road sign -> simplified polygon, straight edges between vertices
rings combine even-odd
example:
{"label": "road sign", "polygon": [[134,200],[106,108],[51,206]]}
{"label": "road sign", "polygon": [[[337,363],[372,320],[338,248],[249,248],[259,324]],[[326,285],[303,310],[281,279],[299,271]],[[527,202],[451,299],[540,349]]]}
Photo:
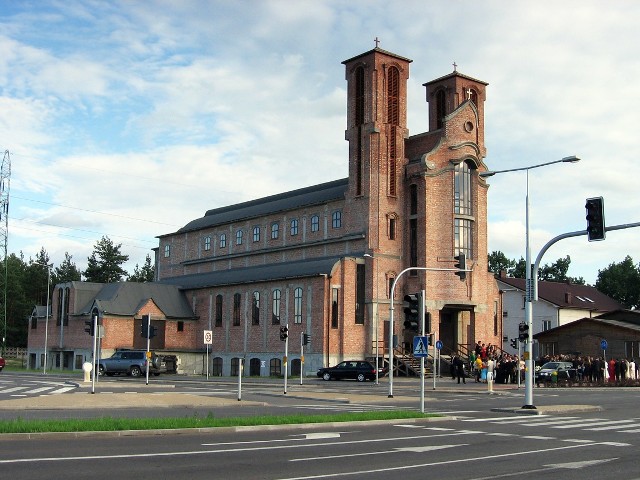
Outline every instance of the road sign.
{"label": "road sign", "polygon": [[437,340],[439,341],[436,341],[436,348],[439,350],[441,350],[443,346],[443,344],[441,340]]}
{"label": "road sign", "polygon": [[414,357],[428,357],[428,337],[424,336],[415,336],[413,339],[413,353]]}
{"label": "road sign", "polygon": [[204,333],[204,344],[207,345],[212,345],[212,334],[213,332],[209,330],[205,330]]}
{"label": "road sign", "polygon": [[605,350],[606,350],[608,345],[607,340],[603,339],[600,344],[602,349]]}

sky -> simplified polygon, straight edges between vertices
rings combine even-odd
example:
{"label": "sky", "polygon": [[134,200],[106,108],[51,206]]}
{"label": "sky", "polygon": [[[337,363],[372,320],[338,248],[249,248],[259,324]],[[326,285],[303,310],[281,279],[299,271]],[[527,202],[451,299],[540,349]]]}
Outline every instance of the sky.
{"label": "sky", "polygon": [[[640,2],[558,1],[514,2],[510,0],[465,1],[293,0],[233,1],[175,0],[0,0],[0,153],[11,167],[7,251],[33,259],[43,247],[56,267],[68,252],[82,271],[97,242],[106,235],[131,259],[123,266],[131,273],[158,244],[157,236],[172,233],[210,209],[347,177],[345,60],[374,48],[376,36],[381,48],[410,59],[408,125],[411,136],[429,130],[423,83],[451,73],[455,61],[458,72],[488,82],[485,110],[486,166],[491,170],[529,167],[576,154],[582,161],[529,169],[530,238],[533,261],[545,243],[562,233],[586,230],[585,198],[603,196],[607,226],[640,222],[638,183],[633,175],[640,100],[639,28]],[[489,248],[515,260],[525,256],[526,172],[497,174],[489,179]],[[547,251],[541,264],[571,256],[570,275],[594,284],[599,271],[630,256],[640,263],[639,229],[631,228],[607,232],[606,241],[590,242],[583,236],[561,240]]]}

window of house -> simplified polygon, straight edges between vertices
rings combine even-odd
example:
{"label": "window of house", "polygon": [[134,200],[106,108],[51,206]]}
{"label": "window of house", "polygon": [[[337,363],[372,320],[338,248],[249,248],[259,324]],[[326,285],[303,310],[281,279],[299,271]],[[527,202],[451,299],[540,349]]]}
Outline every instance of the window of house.
{"label": "window of house", "polygon": [[355,300],[356,298],[355,309],[355,324],[364,324],[365,314],[365,264],[357,264],[356,271]]}
{"label": "window of house", "polygon": [[234,295],[233,314],[233,325],[235,326],[239,326],[240,324],[241,312],[241,294],[239,293],[235,293]]}
{"label": "window of house", "polygon": [[219,293],[216,297],[215,306],[215,312],[214,325],[217,327],[222,327],[223,307],[223,296]]}
{"label": "window of house", "polygon": [[303,289],[299,287],[294,290],[294,324],[298,324],[302,323],[302,303]]}
{"label": "window of house", "polygon": [[279,235],[279,224],[277,223],[273,223],[271,226],[271,239],[278,239]]}
{"label": "window of house", "polygon": [[388,235],[390,240],[395,240],[396,238],[396,218],[394,217],[390,217],[388,223]]}
{"label": "window of house", "polygon": [[410,187],[410,215],[417,215],[418,211],[418,196],[417,185],[415,184],[411,184]]}
{"label": "window of house", "polygon": [[391,298],[393,286],[395,279],[394,277],[390,277],[389,276],[388,281],[387,298]]}
{"label": "window of house", "polygon": [[253,226],[253,242],[259,242],[260,240],[260,228],[259,226],[255,226],[254,228]]}
{"label": "window of house", "polygon": [[551,324],[551,320],[543,320],[543,331],[546,331],[551,329],[552,328]]}
{"label": "window of house", "polygon": [[333,212],[332,217],[332,228],[337,229],[337,228],[341,228],[342,225],[341,220],[341,212],[342,211],[338,210]]}
{"label": "window of house", "polygon": [[472,258],[473,249],[472,240],[473,227],[472,194],[472,168],[465,162],[461,162],[454,166],[454,196],[453,201],[454,223],[454,255],[465,254],[468,258]]}
{"label": "window of house", "polygon": [[298,235],[298,219],[292,219],[290,225],[290,235],[293,236]]}
{"label": "window of house", "polygon": [[272,325],[276,325],[280,324],[280,319],[281,297],[281,290],[277,289],[273,291],[272,308]]}
{"label": "window of house", "polygon": [[31,320],[31,324],[30,322],[31,328],[32,329],[37,329],[37,313],[36,315],[32,315]]}
{"label": "window of house", "polygon": [[164,257],[167,258],[170,256],[170,245],[168,244],[167,243],[164,247]]}
{"label": "window of house", "polygon": [[397,126],[399,125],[400,113],[400,74],[397,68],[393,67],[388,70],[387,87],[387,117],[389,126],[388,145],[389,158],[388,159],[388,194],[394,197],[397,193],[397,160],[398,156],[397,139]]}
{"label": "window of house", "polygon": [[243,236],[243,232],[242,230],[238,230],[236,233],[236,245],[240,245],[242,244]]}
{"label": "window of house", "polygon": [[64,293],[64,289],[60,288],[58,291],[58,305],[56,317],[56,326],[60,326],[62,322],[63,314]]}
{"label": "window of house", "polygon": [[317,232],[319,229],[319,216],[317,215],[313,215],[311,218],[311,231],[313,232]]}
{"label": "window of house", "polygon": [[178,321],[177,324],[177,331],[179,332],[183,332],[184,330],[184,321]]}
{"label": "window of house", "polygon": [[252,324],[255,325],[259,325],[260,309],[260,294],[257,290],[253,292],[252,303]]}
{"label": "window of house", "polygon": [[222,233],[224,234],[221,234],[219,239],[220,243],[220,248],[226,248],[226,234]]}
{"label": "window of house", "polygon": [[338,328],[338,315],[339,311],[338,307],[338,303],[339,295],[338,297],[339,288],[332,288],[331,315],[331,328]]}
{"label": "window of house", "polygon": [[365,121],[365,107],[366,103],[365,90],[365,74],[363,66],[359,66],[355,72],[355,83],[356,87],[355,102],[355,124],[357,125],[358,131],[356,154],[356,169],[355,173],[356,181],[356,195],[362,195],[363,185],[363,151],[361,143],[362,143],[362,131]]}
{"label": "window of house", "polygon": [[210,236],[206,236],[204,239],[204,249],[205,251],[209,251],[211,248],[211,238]]}
{"label": "window of house", "polygon": [[441,89],[436,92],[436,129],[442,128],[444,124],[444,118],[446,114],[446,100],[445,93],[444,89]]}

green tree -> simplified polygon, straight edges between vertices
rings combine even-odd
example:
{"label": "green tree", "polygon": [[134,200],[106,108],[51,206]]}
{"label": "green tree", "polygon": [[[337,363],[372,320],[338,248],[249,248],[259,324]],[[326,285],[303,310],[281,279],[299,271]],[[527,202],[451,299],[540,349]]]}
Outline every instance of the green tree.
{"label": "green tree", "polygon": [[509,274],[510,271],[512,271],[515,265],[515,261],[507,258],[503,252],[499,251],[494,251],[489,254],[488,259],[488,270],[494,274],[499,275],[503,271]]}
{"label": "green tree", "polygon": [[550,265],[546,264],[539,269],[538,279],[543,281],[564,282],[570,282],[574,284],[579,284],[584,285],[585,281],[583,277],[571,277],[567,276],[571,261],[570,256],[567,255],[565,258],[560,258]]}
{"label": "green tree", "polygon": [[86,281],[100,283],[109,283],[121,281],[128,273],[121,267],[130,257],[121,253],[121,244],[115,245],[108,237],[104,236],[95,244],[93,253],[88,259],[87,269],[83,273]]}
{"label": "green tree", "polygon": [[[6,345],[16,347],[26,347],[27,343],[28,325],[28,318],[37,302],[32,298],[30,299],[27,295],[24,286],[29,283],[27,272],[27,266],[21,253],[19,257],[12,253],[6,257],[7,265],[7,290],[6,294],[7,302],[6,307]],[[46,292],[46,272],[45,274],[45,283],[41,287],[41,292]],[[4,330],[1,335],[5,335]]]}
{"label": "green tree", "polygon": [[72,260],[72,256],[67,252],[65,252],[65,258],[61,264],[57,267],[55,269],[53,273],[53,279],[54,284],[62,283],[81,280],[81,273],[74,262]]}
{"label": "green tree", "polygon": [[133,274],[129,276],[128,281],[135,282],[153,282],[155,277],[155,270],[151,262],[151,258],[149,254],[147,254],[143,267],[141,269],[137,263],[135,267]]}
{"label": "green tree", "polygon": [[631,257],[627,255],[623,261],[618,263],[611,263],[607,268],[598,271],[598,276],[596,282],[596,288],[607,295],[621,303],[626,308],[631,309],[640,307],[640,265],[635,265]]}

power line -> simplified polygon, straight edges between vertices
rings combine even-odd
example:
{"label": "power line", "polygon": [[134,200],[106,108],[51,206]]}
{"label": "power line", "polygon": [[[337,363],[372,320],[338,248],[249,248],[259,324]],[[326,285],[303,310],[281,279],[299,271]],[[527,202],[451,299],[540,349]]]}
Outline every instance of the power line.
{"label": "power line", "polygon": [[97,214],[110,216],[143,222],[151,223],[160,225],[164,225],[174,227],[180,227],[181,225],[172,224],[145,219],[144,219],[117,214],[102,212],[94,210],[76,207],[37,200],[17,196],[13,196],[12,198],[37,203],[54,206],[76,210]]}

